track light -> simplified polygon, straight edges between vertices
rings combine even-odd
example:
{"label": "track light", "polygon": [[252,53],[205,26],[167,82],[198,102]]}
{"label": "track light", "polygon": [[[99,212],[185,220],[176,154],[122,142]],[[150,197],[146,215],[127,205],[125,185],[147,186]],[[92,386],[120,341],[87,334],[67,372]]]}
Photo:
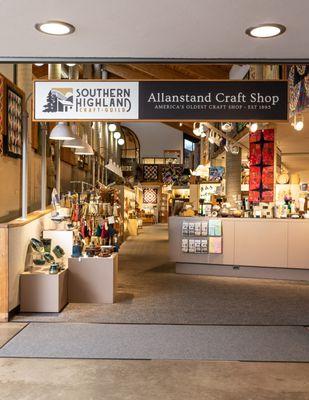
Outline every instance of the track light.
{"label": "track light", "polygon": [[221,130],[226,133],[230,133],[233,129],[233,124],[230,122],[225,122],[221,124]]}
{"label": "track light", "polygon": [[258,128],[258,124],[256,123],[251,123],[249,127],[250,132],[254,133],[255,132],[256,132]]}
{"label": "track light", "polygon": [[214,144],[215,142],[215,133],[211,130],[209,134],[209,135],[208,139],[209,143]]}
{"label": "track light", "polygon": [[304,121],[303,114],[296,114],[294,117],[294,119],[292,125],[296,131],[301,131],[304,127]]}
{"label": "track light", "polygon": [[222,141],[222,140],[221,136],[217,135],[215,137],[215,144],[219,147]]}
{"label": "track light", "polygon": [[201,137],[201,132],[202,134],[200,127],[201,129],[201,125],[200,123],[198,128],[197,125],[197,123],[194,123],[193,126],[193,133],[194,135],[199,137],[200,135]]}
{"label": "track light", "polygon": [[235,145],[232,145],[230,148],[230,150],[231,154],[235,155],[239,154],[239,147]]}

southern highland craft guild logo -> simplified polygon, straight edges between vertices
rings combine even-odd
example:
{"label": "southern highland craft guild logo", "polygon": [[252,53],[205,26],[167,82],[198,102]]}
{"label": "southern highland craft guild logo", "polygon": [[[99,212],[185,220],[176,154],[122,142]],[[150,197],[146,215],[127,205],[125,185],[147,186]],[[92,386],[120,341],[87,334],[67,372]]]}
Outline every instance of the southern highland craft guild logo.
{"label": "southern highland craft guild logo", "polygon": [[72,110],[73,106],[73,89],[71,88],[52,88],[48,93],[46,100],[46,104],[44,106],[43,112],[49,112],[47,113],[54,112],[63,112],[67,111]]}
{"label": "southern highland craft guild logo", "polygon": [[77,113],[105,113],[130,112],[132,107],[131,100],[131,88],[86,88],[77,88],[75,89],[67,87],[59,88],[53,88],[47,93],[46,102],[43,107],[43,112],[52,113],[73,111]]}

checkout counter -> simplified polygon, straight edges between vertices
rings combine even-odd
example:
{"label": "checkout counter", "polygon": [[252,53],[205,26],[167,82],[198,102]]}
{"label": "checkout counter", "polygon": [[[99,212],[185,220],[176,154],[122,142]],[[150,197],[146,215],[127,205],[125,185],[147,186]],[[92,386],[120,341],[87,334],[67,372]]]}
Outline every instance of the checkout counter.
{"label": "checkout counter", "polygon": [[270,219],[248,218],[216,218],[222,222],[222,254],[216,254],[183,252],[182,245],[183,234],[182,229],[183,221],[193,222],[204,221],[209,217],[182,217],[176,216],[169,218],[169,253],[171,261],[176,262],[176,272],[186,274],[219,275],[224,276],[281,279],[302,280],[309,280],[309,247],[308,243],[309,233],[309,219]]}

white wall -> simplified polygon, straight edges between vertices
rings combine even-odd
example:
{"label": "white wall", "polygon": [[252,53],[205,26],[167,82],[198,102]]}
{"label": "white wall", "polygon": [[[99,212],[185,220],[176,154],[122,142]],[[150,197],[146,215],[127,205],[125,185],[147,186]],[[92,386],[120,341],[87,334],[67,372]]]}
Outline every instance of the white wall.
{"label": "white wall", "polygon": [[141,157],[163,157],[164,153],[164,150],[181,150],[181,159],[183,159],[183,135],[181,131],[168,126],[162,123],[125,123],[124,125],[128,127],[135,132],[140,142],[141,150]]}

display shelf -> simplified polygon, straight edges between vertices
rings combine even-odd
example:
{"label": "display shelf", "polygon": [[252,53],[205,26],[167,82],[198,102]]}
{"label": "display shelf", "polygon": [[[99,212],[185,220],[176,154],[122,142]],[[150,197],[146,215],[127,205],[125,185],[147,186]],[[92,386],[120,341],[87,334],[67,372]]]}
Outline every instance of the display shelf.
{"label": "display shelf", "polygon": [[69,280],[68,289],[68,294],[69,302],[80,303],[95,303],[99,304],[106,303],[114,303],[116,298],[118,269],[118,253],[114,253],[109,257],[104,258],[100,257],[91,257],[69,258],[68,263]]}
{"label": "display shelf", "polygon": [[60,312],[63,307],[68,303],[68,271],[65,269],[54,275],[49,274],[49,268],[45,268],[37,269],[25,272],[20,275],[20,308],[21,312]]}

